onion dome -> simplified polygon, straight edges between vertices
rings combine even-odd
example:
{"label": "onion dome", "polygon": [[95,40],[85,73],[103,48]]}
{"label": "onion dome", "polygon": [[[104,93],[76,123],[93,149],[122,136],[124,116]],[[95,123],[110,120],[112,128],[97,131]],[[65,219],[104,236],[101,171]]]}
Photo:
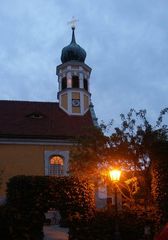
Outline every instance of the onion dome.
{"label": "onion dome", "polygon": [[61,59],[62,63],[63,63],[74,60],[75,61],[84,62],[86,57],[86,51],[76,43],[74,29],[75,31],[75,27],[72,27],[72,39],[70,44],[62,49]]}

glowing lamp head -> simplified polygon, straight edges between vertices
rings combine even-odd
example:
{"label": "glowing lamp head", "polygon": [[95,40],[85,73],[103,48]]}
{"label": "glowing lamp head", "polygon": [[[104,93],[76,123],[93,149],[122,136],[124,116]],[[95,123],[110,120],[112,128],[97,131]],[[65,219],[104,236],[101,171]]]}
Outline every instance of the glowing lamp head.
{"label": "glowing lamp head", "polygon": [[120,180],[121,172],[120,170],[116,169],[112,170],[109,171],[110,178],[111,180],[116,182]]}

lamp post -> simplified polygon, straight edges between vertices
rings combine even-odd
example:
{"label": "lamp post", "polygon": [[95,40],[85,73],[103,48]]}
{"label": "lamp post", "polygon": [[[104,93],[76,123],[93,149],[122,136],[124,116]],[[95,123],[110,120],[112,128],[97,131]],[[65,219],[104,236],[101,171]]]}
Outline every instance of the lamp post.
{"label": "lamp post", "polygon": [[115,182],[114,183],[114,187],[115,201],[115,226],[114,239],[117,240],[121,240],[120,232],[119,231],[118,216],[118,206],[117,191],[117,184],[120,179],[121,173],[121,171],[117,169],[113,169],[115,170],[111,170],[109,173],[109,174],[111,181]]}

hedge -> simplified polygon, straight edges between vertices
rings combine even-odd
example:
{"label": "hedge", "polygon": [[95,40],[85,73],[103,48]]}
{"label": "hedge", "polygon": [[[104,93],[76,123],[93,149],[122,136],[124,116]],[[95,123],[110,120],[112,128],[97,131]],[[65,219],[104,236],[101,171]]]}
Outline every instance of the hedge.
{"label": "hedge", "polygon": [[[78,215],[82,219],[86,219],[90,217],[94,214],[94,197],[93,186],[85,181],[81,181],[77,178],[73,177],[58,177],[36,176],[16,176],[11,178],[7,185],[7,203],[4,210],[0,213],[0,219],[4,218],[3,217],[3,211],[8,212],[6,220],[9,228],[5,230],[9,234],[3,239],[18,240],[30,239],[33,240],[39,240],[43,239],[43,226],[45,221],[45,217],[44,213],[51,207],[59,210],[62,218],[64,222],[67,222],[74,217]],[[0,227],[0,237],[3,234],[5,227]],[[3,228],[3,232],[1,229]]]}
{"label": "hedge", "polygon": [[[83,220],[79,220],[77,219],[71,222],[69,232],[69,240],[75,240],[73,239],[82,240],[113,240],[114,238],[115,226],[115,217],[114,213],[107,211],[103,212],[99,211],[95,213],[95,214],[92,218],[87,221]],[[154,230],[153,226],[155,224],[152,218],[146,216],[146,214],[142,214],[140,215],[135,212],[131,211],[122,211],[119,215],[118,217],[119,227],[121,238],[123,240],[127,240],[144,239],[144,229],[145,225],[146,225],[150,226],[151,232],[150,236],[148,238],[149,240],[153,240]]]}

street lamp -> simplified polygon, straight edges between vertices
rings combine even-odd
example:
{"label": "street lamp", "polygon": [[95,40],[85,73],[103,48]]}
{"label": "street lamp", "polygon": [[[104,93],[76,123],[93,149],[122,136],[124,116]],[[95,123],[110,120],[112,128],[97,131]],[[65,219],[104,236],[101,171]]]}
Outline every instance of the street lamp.
{"label": "street lamp", "polygon": [[109,174],[111,181],[115,182],[114,183],[114,187],[115,199],[115,226],[114,239],[117,240],[121,240],[120,232],[119,231],[118,216],[118,206],[117,191],[117,184],[120,179],[121,173],[121,171],[117,169],[113,169],[115,170],[111,170],[110,169]]}

